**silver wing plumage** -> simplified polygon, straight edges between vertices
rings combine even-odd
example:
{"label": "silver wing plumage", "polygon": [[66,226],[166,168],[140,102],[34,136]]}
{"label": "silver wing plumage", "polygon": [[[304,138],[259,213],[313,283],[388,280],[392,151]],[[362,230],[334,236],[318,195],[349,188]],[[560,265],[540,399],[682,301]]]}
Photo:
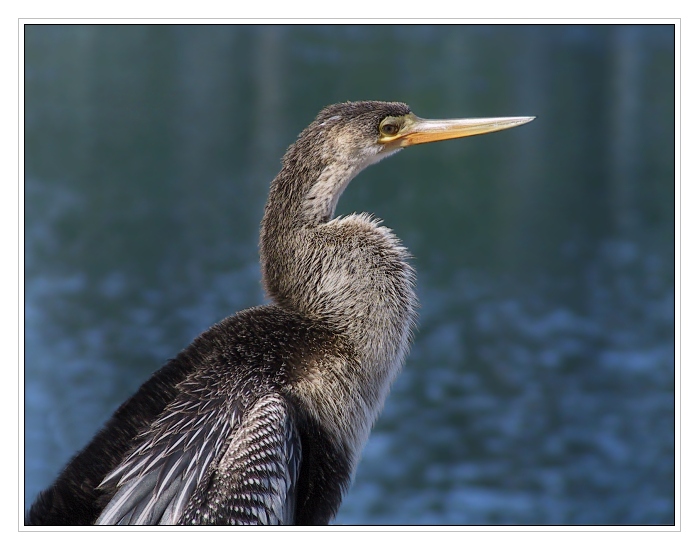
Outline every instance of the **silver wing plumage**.
{"label": "silver wing plumage", "polygon": [[216,398],[198,399],[185,392],[166,409],[139,441],[138,447],[114,470],[105,478],[101,485],[116,484],[117,491],[97,519],[97,524],[287,524],[293,522],[295,507],[295,492],[301,456],[301,446],[289,406],[283,396],[273,392],[252,400],[243,409]]}

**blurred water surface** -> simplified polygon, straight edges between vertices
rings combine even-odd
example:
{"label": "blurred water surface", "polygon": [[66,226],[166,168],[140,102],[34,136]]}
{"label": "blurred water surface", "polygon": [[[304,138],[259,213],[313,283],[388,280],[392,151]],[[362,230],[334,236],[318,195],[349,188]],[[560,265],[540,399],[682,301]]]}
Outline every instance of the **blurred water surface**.
{"label": "blurred water surface", "polygon": [[385,26],[32,25],[25,28],[25,497],[27,506],[113,412],[155,370],[210,325],[239,310],[263,302],[257,252],[257,232],[268,187],[286,147],[326,103],[362,99],[402,100],[422,117],[538,115],[536,122],[508,132],[410,149],[360,174],[343,196],[337,212],[371,211],[396,231],[414,254],[422,308],[413,350],[367,446],[354,483],[335,522],[345,524],[674,524],[674,31],[672,26]]}

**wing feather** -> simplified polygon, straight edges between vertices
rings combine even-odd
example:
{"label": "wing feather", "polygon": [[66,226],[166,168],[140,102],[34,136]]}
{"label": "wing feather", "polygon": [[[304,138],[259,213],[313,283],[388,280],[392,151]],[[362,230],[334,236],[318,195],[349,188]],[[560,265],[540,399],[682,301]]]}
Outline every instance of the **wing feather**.
{"label": "wing feather", "polygon": [[207,524],[292,524],[294,519],[296,495],[295,491],[301,458],[301,443],[288,403],[279,394],[271,393],[261,398],[246,412],[215,469],[208,486],[193,497],[180,523]]}
{"label": "wing feather", "polygon": [[224,399],[213,398],[193,406],[196,396],[184,391],[169,405],[144,434],[133,452],[103,480],[101,487],[115,486],[115,493],[97,520],[96,524],[125,524],[136,525],[165,523],[176,523],[181,516],[189,499],[216,456],[220,454],[233,428],[227,420],[231,415],[226,413],[227,408],[235,407],[237,403],[230,404]]}
{"label": "wing feather", "polygon": [[259,398],[243,411],[238,408],[218,410],[211,402],[195,407],[182,396],[172,403],[153,424],[131,454],[105,478],[102,485],[116,485],[115,493],[98,518],[97,524],[128,524],[133,525],[156,524],[293,524],[295,505],[295,490],[301,457],[300,441],[288,403],[278,393],[269,393]]}

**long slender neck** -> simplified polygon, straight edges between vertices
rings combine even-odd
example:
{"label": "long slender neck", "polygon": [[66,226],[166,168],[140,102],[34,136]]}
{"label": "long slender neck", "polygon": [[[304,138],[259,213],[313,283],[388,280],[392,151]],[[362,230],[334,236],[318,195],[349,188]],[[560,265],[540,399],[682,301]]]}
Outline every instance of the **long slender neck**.
{"label": "long slender neck", "polygon": [[298,262],[323,253],[322,243],[309,238],[309,233],[329,221],[333,217],[339,197],[352,179],[364,166],[358,166],[335,154],[326,153],[323,147],[310,148],[306,140],[301,140],[292,146],[284,157],[282,169],[272,183],[261,226],[260,248],[263,284],[268,295],[279,304],[309,312],[299,299],[311,297],[314,290],[311,280],[298,279]]}
{"label": "long slender neck", "polygon": [[[314,186],[322,184],[327,165],[321,158],[312,163],[292,147],[284,158],[283,168],[271,184],[260,232],[260,259],[262,270],[262,282],[268,295],[280,305],[295,309],[306,310],[298,302],[300,297],[310,292],[311,288],[306,288],[310,282],[297,278],[295,268],[302,257],[313,253],[314,243],[307,241],[308,232],[326,222],[333,216],[337,199],[330,195],[319,196],[313,192]],[[328,187],[344,188],[349,180],[345,181],[328,182]]]}
{"label": "long slender neck", "polygon": [[[313,288],[304,288],[304,281],[292,278],[297,274],[293,262],[308,260],[308,256],[314,253],[313,247],[326,248],[324,243],[309,238],[309,233],[332,220],[340,196],[352,179],[367,166],[395,153],[397,149],[385,150],[376,144],[363,144],[345,134],[329,138],[327,130],[312,125],[303,132],[296,143],[289,148],[282,161],[282,169],[272,183],[262,222],[260,244],[263,284],[269,296],[282,305],[291,305],[307,291],[313,293]],[[324,250],[316,249],[317,254],[322,254]]]}
{"label": "long slender neck", "polygon": [[335,207],[341,193],[359,169],[349,163],[324,161],[316,157],[316,162],[308,162],[307,158],[300,158],[293,146],[285,156],[282,170],[272,183],[262,222],[260,244],[263,283],[268,296],[279,305],[308,317],[326,322],[351,338],[356,346],[372,354],[391,343],[372,340],[381,337],[379,326],[391,332],[414,316],[413,272],[407,261],[409,254],[388,228],[380,226],[367,215],[356,215],[333,219]]}
{"label": "long slender neck", "polygon": [[[327,367],[302,378],[297,385],[298,395],[318,417],[337,427],[336,433],[350,433],[356,449],[361,447],[408,350],[411,330],[415,316],[414,274],[407,261],[408,254],[391,232],[365,214],[333,219],[336,203],[341,193],[352,178],[363,166],[321,157],[300,158],[293,146],[285,156],[282,170],[272,184],[262,223],[260,245],[263,282],[268,295],[280,306],[326,325],[341,336],[353,354],[352,360],[334,362],[329,357]],[[329,387],[333,391],[331,400],[326,395]]]}

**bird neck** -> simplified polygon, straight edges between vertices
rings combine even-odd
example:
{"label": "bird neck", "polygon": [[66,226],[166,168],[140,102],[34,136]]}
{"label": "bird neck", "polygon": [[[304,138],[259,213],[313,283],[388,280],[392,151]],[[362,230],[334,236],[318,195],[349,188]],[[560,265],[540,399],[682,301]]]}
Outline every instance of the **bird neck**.
{"label": "bird neck", "polygon": [[337,389],[332,400],[338,410],[321,407],[316,411],[319,418],[329,415],[329,424],[341,426],[346,418],[352,418],[354,427],[337,428],[338,433],[351,432],[358,448],[360,448],[407,353],[415,317],[414,273],[408,263],[408,253],[391,231],[366,214],[333,218],[337,198],[356,172],[339,164],[319,163],[311,166],[287,163],[272,184],[261,227],[260,251],[263,281],[268,296],[279,306],[325,326],[340,336],[353,355],[350,362],[333,363],[321,372],[311,373],[299,382],[299,394],[313,410],[328,400],[313,392],[324,392],[328,385]]}
{"label": "bird neck", "polygon": [[[322,158],[310,163],[290,149],[285,157],[282,170],[272,183],[261,226],[260,249],[262,280],[266,293],[276,304],[311,318],[322,320],[343,330],[350,326],[359,331],[365,328],[357,325],[358,305],[386,303],[385,293],[394,293],[393,283],[398,284],[407,304],[413,300],[412,287],[403,277],[403,272],[412,272],[406,261],[408,254],[389,229],[382,227],[367,215],[355,215],[343,218],[333,218],[339,196],[353,177],[362,167],[343,162],[324,162]],[[395,265],[385,266],[389,275],[376,269],[390,258],[395,259]],[[379,311],[376,315],[394,315],[392,311]],[[372,322],[369,316],[364,322]]]}
{"label": "bird neck", "polygon": [[304,154],[291,148],[285,157],[282,169],[272,183],[261,226],[260,251],[263,285],[269,297],[279,304],[308,313],[312,313],[303,298],[312,295],[311,280],[297,280],[296,264],[309,256],[323,255],[322,244],[309,238],[313,231],[333,219],[339,197],[352,179],[360,170],[345,162],[320,158],[316,155],[309,161]]}

